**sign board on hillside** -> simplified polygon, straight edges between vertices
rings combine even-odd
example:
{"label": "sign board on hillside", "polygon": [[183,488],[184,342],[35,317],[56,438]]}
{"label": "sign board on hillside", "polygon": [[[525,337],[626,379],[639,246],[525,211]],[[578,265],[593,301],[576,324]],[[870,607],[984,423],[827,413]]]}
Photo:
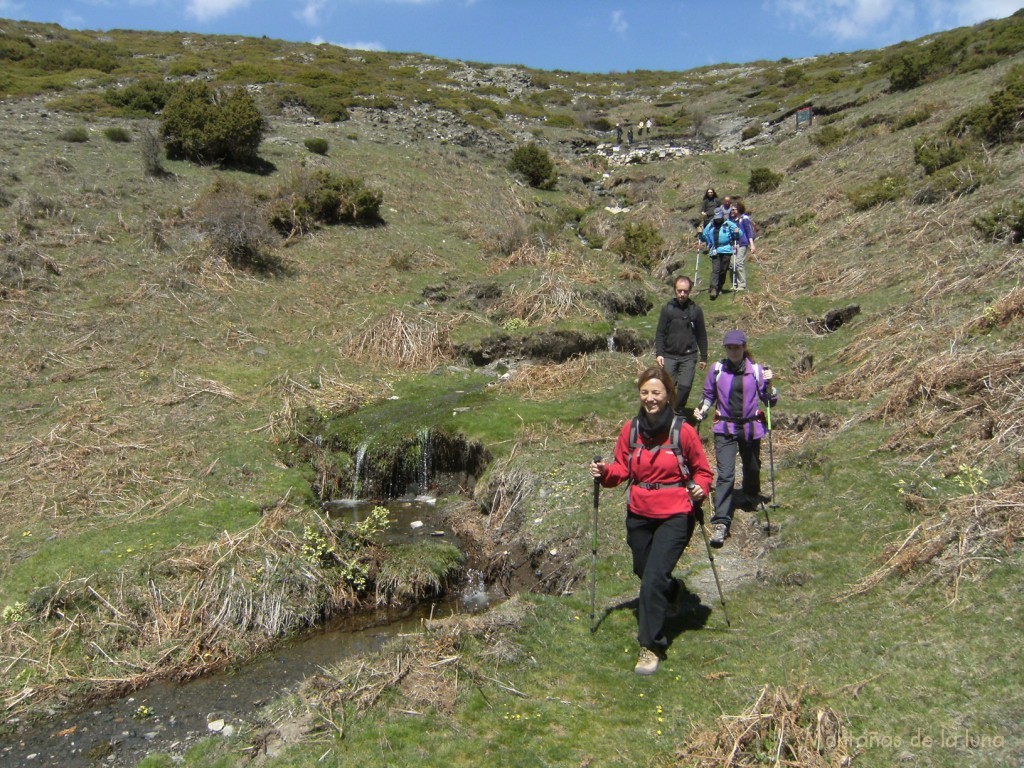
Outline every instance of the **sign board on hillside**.
{"label": "sign board on hillside", "polygon": [[803,108],[798,109],[796,113],[796,127],[798,130],[805,127],[809,127],[811,125],[813,117],[813,111],[812,107],[808,106]]}

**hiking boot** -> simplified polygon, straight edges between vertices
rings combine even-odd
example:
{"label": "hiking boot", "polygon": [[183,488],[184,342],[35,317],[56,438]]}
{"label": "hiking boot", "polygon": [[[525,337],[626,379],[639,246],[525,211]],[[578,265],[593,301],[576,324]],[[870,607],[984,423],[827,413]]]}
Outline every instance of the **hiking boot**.
{"label": "hiking boot", "polygon": [[715,548],[720,548],[723,546],[728,534],[728,527],[722,523],[716,523],[712,525],[712,535],[710,539],[710,545]]}
{"label": "hiking boot", "polygon": [[639,657],[635,667],[635,673],[639,675],[649,675],[653,674],[657,671],[660,661],[659,657],[653,650],[641,647]]}
{"label": "hiking boot", "polygon": [[715,289],[710,289],[709,292],[709,299],[714,301],[717,297],[719,293],[719,291]]}

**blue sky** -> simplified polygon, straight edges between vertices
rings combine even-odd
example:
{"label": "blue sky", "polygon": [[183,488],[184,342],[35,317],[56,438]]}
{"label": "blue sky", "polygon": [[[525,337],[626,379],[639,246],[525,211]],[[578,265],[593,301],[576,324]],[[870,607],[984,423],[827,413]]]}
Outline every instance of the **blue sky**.
{"label": "blue sky", "polygon": [[370,50],[423,53],[450,59],[586,72],[623,72],[636,69],[683,70],[713,64],[789,58],[880,47],[988,19],[1006,17],[1022,7],[1020,0],[653,0],[0,0],[0,17],[57,23],[67,28],[90,30],[129,29],[272,37],[291,41],[324,42]]}

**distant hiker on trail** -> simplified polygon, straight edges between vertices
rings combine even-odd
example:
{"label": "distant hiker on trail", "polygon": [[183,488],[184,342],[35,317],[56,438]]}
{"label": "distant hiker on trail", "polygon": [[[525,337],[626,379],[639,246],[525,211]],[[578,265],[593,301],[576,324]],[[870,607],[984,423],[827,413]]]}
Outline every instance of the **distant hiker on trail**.
{"label": "distant hiker on trail", "polygon": [[675,383],[676,393],[672,406],[675,415],[683,415],[692,387],[696,369],[706,370],[708,353],[706,328],[702,309],[691,299],[692,281],[688,276],[679,276],[674,282],[675,297],[664,305],[659,316],[655,339],[656,358],[658,365],[665,369]]}
{"label": "distant hiker on trail", "polygon": [[643,137],[644,126],[645,124],[643,119],[641,118],[637,125],[637,135],[638,139]]}
{"label": "distant hiker on trail", "polygon": [[[712,366],[707,375],[702,401],[693,415],[702,421],[714,407],[713,428],[718,479],[715,488],[715,508],[711,523],[712,528],[711,547],[721,547],[728,536],[735,506],[754,509],[763,501],[760,492],[760,444],[766,430],[760,403],[773,407],[778,399],[777,390],[769,385],[774,375],[770,369],[757,364],[747,349],[747,336],[742,330],[731,330],[724,337],[726,357]],[[735,466],[738,453],[743,465],[741,488],[743,499],[734,499]]]}
{"label": "distant hiker on trail", "polygon": [[649,118],[646,119],[645,125],[648,139],[650,139],[653,126],[653,121]]}
{"label": "distant hiker on trail", "polygon": [[633,129],[631,125],[628,129],[627,136],[628,142],[631,146],[634,142],[634,138]]}
{"label": "distant hiker on trail", "polygon": [[756,228],[742,201],[737,201],[730,211],[735,213],[735,217],[731,212],[729,217],[735,221],[740,230],[740,238],[733,262],[734,276],[737,291],[747,291],[746,258],[748,254],[754,254],[755,250]]}
{"label": "distant hiker on trail", "polygon": [[716,208],[720,207],[721,201],[713,188],[708,188],[701,202],[701,207],[699,228],[701,232],[712,219]]}
{"label": "distant hiker on trail", "polygon": [[727,209],[720,207],[715,210],[712,221],[705,228],[702,234],[705,243],[711,260],[711,277],[708,289],[709,299],[714,300],[722,291],[725,280],[726,272],[732,262],[732,258],[740,236],[739,226],[727,218]]}
{"label": "distant hiker on trail", "polygon": [[681,418],[674,416],[670,405],[674,396],[672,379],[662,368],[652,367],[642,372],[637,381],[640,404],[639,415],[624,424],[618,438],[612,463],[591,462],[591,476],[610,489],[628,480],[626,524],[627,541],[632,553],[633,571],[641,580],[638,605],[638,627],[639,657],[634,670],[639,675],[654,674],[670,643],[665,634],[666,616],[672,611],[677,613],[685,591],[683,584],[672,576],[672,571],[690,539],[695,527],[695,508],[708,494],[713,477],[708,461],[696,431]]}
{"label": "distant hiker on trail", "polygon": [[617,122],[615,126],[616,134],[616,144],[621,146],[623,135],[622,125],[621,122]]}

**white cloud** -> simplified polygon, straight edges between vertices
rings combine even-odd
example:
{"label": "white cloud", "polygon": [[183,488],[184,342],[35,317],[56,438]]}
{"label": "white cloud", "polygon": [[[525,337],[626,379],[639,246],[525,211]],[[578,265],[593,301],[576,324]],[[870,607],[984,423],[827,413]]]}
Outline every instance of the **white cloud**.
{"label": "white cloud", "polygon": [[621,10],[617,10],[612,13],[610,27],[612,31],[620,35],[625,33],[629,29],[629,24],[625,18],[625,12]]}
{"label": "white cloud", "polygon": [[939,27],[961,26],[972,25],[983,21],[1008,17],[1021,8],[1020,0],[955,0],[951,1],[935,2],[928,4],[930,16]]}
{"label": "white cloud", "polygon": [[891,30],[891,37],[899,37],[909,26],[915,15],[915,4],[905,0],[780,0],[773,5],[781,15],[790,17],[800,26],[806,26],[810,32],[831,36],[844,40],[866,39]]}
{"label": "white cloud", "polygon": [[186,13],[201,22],[214,19],[225,15],[237,9],[247,7],[251,0],[188,0],[186,7]]}
{"label": "white cloud", "polygon": [[364,42],[360,41],[345,43],[339,43],[331,42],[319,37],[310,41],[315,45],[328,44],[349,49],[357,50],[382,52],[388,49],[379,42]]}
{"label": "white cloud", "polygon": [[301,9],[295,12],[295,17],[310,26],[318,26],[321,18],[320,13],[326,5],[326,0],[307,0]]}

